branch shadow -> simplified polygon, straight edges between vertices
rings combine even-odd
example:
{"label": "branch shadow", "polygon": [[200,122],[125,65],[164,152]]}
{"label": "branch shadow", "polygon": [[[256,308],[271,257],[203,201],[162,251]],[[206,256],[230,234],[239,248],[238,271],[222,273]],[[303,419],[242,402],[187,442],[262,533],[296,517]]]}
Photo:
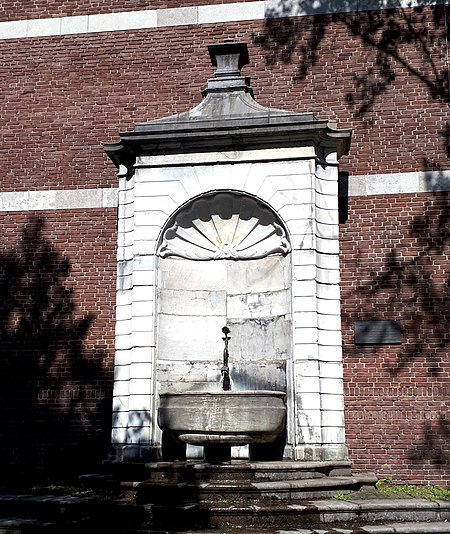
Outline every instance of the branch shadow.
{"label": "branch shadow", "polygon": [[[320,60],[320,51],[325,42],[329,29],[337,25],[345,28],[349,42],[347,51],[338,45],[339,58],[343,61],[352,59],[351,41],[357,39],[363,44],[365,60],[352,75],[352,89],[346,93],[345,100],[353,112],[355,118],[365,119],[396,78],[397,67],[411,75],[425,87],[431,99],[449,103],[449,75],[442,48],[448,40],[448,26],[445,19],[446,7],[442,5],[406,9],[399,6],[394,9],[385,9],[383,1],[379,0],[379,10],[355,12],[355,2],[349,0],[339,1],[339,13],[331,0],[318,0],[313,7],[305,0],[279,0],[267,9],[264,30],[253,34],[253,42],[263,50],[267,66],[272,66],[279,62],[286,64],[296,63],[298,69],[293,82],[303,82]],[[312,11],[313,16],[294,17]],[[431,8],[433,14],[430,21],[429,12]]]}
{"label": "branch shadow", "polygon": [[0,252],[0,409],[2,416],[0,439],[2,483],[32,480],[58,480],[71,477],[95,465],[103,458],[108,444],[107,432],[110,415],[110,395],[107,387],[108,379],[104,366],[106,348],[100,345],[88,351],[83,343],[95,318],[92,314],[78,316],[73,292],[67,282],[71,270],[70,261],[56,250],[44,233],[45,221],[42,217],[30,216],[24,225],[16,247]]}

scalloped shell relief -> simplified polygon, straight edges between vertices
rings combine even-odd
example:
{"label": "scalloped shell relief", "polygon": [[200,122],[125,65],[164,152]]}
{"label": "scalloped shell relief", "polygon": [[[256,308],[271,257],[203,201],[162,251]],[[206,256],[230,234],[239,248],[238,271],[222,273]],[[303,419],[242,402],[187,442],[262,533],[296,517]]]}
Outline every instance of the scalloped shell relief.
{"label": "scalloped shell relief", "polygon": [[219,192],[214,194],[205,195],[193,201],[176,213],[169,222],[169,226],[163,233],[157,253],[163,258],[172,256],[196,260],[210,260],[231,259],[235,260],[256,259],[275,254],[286,255],[292,250],[285,230],[276,214],[255,198],[237,193]]}

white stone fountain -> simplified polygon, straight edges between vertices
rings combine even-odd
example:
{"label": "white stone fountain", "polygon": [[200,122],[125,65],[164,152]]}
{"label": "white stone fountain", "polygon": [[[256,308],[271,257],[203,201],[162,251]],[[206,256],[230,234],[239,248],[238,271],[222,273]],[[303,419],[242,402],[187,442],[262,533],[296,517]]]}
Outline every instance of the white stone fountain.
{"label": "white stone fountain", "polygon": [[[262,400],[259,392],[281,392],[287,415],[281,433],[284,460],[338,462],[347,460],[344,426],[339,276],[338,201],[338,158],[349,150],[350,130],[337,130],[332,122],[316,119],[312,114],[281,111],[260,106],[254,101],[248,79],[240,75],[241,68],[249,62],[245,43],[225,43],[208,47],[216,73],[208,82],[203,101],[192,110],[174,116],[137,125],[134,131],[121,134],[119,142],[105,145],[106,152],[120,170],[116,353],[112,442],[117,460],[144,460],[164,457],[164,435],[158,423],[158,409],[182,394],[197,407],[200,419],[217,412],[225,427],[211,427],[210,435],[231,436],[221,399],[224,393],[231,399],[241,391],[256,412]],[[221,390],[221,348],[217,341],[224,323],[232,332],[232,356],[229,368],[232,395]],[[267,441],[268,434],[263,429],[255,439],[251,435],[251,417],[242,413],[236,434],[246,438],[230,440],[233,445]],[[192,442],[199,439],[197,429],[170,429],[180,441]],[[167,412],[159,418],[163,429],[168,430]],[[280,401],[279,393],[268,396]]]}

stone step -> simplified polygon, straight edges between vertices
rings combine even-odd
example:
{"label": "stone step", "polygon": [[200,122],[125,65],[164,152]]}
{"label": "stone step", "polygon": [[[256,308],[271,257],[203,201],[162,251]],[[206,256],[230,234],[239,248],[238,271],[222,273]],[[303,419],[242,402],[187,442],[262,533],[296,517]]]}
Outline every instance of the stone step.
{"label": "stone step", "polygon": [[57,525],[54,523],[40,521],[36,519],[29,519],[18,517],[8,517],[6,518],[0,518],[0,534],[32,534],[36,533],[55,534],[57,533]]}
{"label": "stone step", "polygon": [[325,528],[329,525],[350,524],[354,528],[365,524],[376,523],[378,527],[387,522],[441,522],[450,520],[450,502],[446,501],[432,502],[419,499],[397,500],[382,499],[376,500],[348,501],[329,500],[309,501],[293,503],[282,502],[265,505],[257,504],[244,506],[236,505],[220,505],[212,506],[193,505],[189,510],[174,506],[154,505],[152,509],[153,526],[157,528],[176,529],[181,525],[188,526],[193,529],[201,527],[207,529],[240,528],[269,530],[278,528],[290,531],[296,528]]}
{"label": "stone step", "polygon": [[132,481],[152,481],[169,480],[175,482],[185,481],[198,482],[210,482],[224,480],[261,481],[284,480],[307,478],[320,478],[326,476],[351,476],[351,461],[326,461],[306,462],[292,461],[270,462],[251,462],[240,460],[233,460],[226,463],[206,463],[202,461],[189,461],[155,462],[143,464],[128,462],[118,463],[109,461],[104,463],[105,473],[84,475],[80,478],[83,483],[89,485],[112,483],[113,480]]}
{"label": "stone step", "polygon": [[0,495],[0,534],[27,532],[46,532],[66,534],[66,533],[81,532],[88,527],[98,527],[106,525],[121,528],[135,528],[145,524],[148,514],[145,506],[112,502],[92,497],[65,497],[50,495],[41,496],[17,494]]}
{"label": "stone step", "polygon": [[323,462],[295,462],[291,461],[275,462],[249,462],[237,460],[231,462],[214,464],[202,462],[157,462],[145,464],[148,470],[147,477],[149,481],[170,480],[176,481],[207,482],[226,480],[242,481],[251,482],[319,478],[335,476],[351,476],[351,462],[347,461]]}
{"label": "stone step", "polygon": [[213,503],[218,500],[231,504],[241,504],[258,500],[269,500],[276,501],[283,500],[316,499],[331,497],[335,495],[338,491],[357,490],[367,485],[373,485],[377,479],[373,474],[348,477],[328,477],[294,480],[281,480],[258,482],[221,481],[212,483],[201,483],[193,484],[186,482],[175,482],[171,479],[157,482],[147,481],[138,484],[136,489],[138,502],[155,504],[163,502],[182,503]]}

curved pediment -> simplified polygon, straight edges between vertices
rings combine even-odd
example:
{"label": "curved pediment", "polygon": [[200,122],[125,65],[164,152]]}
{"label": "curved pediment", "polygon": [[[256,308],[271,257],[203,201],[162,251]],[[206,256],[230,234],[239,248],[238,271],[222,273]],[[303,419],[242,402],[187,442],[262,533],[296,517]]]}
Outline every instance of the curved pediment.
{"label": "curved pediment", "polygon": [[163,258],[172,256],[196,260],[209,260],[232,259],[237,260],[256,259],[275,254],[287,255],[291,249],[287,234],[278,216],[270,209],[255,198],[236,193],[226,192],[219,192],[198,198],[180,210],[172,217],[163,233],[157,253]]}

